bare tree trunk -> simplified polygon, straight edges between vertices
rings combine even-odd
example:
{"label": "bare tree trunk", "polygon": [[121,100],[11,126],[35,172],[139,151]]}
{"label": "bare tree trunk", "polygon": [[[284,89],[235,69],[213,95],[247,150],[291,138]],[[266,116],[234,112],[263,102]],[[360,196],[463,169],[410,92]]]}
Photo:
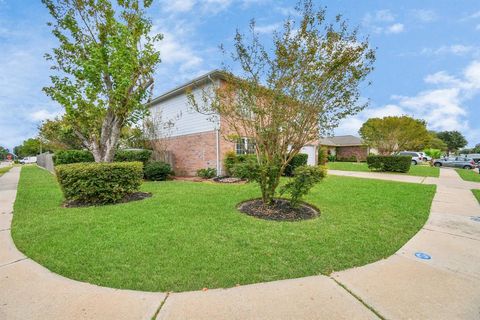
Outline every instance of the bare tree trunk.
{"label": "bare tree trunk", "polygon": [[[120,136],[122,124],[122,120],[112,112],[108,111],[103,123],[102,126],[100,141],[98,148],[98,157],[94,154],[95,162],[112,162],[114,158],[115,152],[116,147]],[[93,149],[95,148],[91,148],[93,153]]]}

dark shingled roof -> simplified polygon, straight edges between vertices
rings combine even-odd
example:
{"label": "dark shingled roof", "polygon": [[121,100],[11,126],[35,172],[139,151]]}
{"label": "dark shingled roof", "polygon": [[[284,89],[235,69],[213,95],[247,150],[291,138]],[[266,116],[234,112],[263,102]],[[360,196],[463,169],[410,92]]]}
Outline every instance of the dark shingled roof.
{"label": "dark shingled roof", "polygon": [[361,138],[351,135],[346,135],[342,136],[337,136],[321,138],[319,139],[319,143],[320,145],[331,146],[360,146],[364,145],[364,144]]}

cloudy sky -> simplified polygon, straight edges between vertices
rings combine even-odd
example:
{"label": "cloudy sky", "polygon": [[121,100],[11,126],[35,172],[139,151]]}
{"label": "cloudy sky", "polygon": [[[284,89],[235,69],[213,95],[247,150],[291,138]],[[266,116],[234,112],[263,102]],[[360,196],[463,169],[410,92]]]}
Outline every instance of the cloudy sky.
{"label": "cloudy sky", "polygon": [[[361,34],[368,35],[372,46],[378,47],[376,68],[371,77],[372,85],[362,89],[362,96],[371,100],[371,106],[360,114],[345,120],[337,130],[336,134],[357,134],[359,127],[368,117],[406,114],[425,119],[432,130],[458,130],[464,133],[472,146],[480,141],[480,3],[476,0],[426,0],[422,1],[406,0],[332,1],[315,1],[325,6],[331,15],[341,13],[355,26],[359,26]],[[291,12],[296,1],[263,0],[154,0],[155,4],[149,12],[157,31],[163,33],[165,37],[161,45],[162,62],[157,72],[155,86],[156,95],[199,75],[221,66],[222,57],[218,49],[218,44],[231,45],[235,29],[246,30],[250,18],[255,18],[263,39],[268,42],[272,33]],[[0,0],[0,144],[10,148],[35,135],[41,121],[62,114],[62,109],[42,93],[41,88],[49,84],[49,66],[43,57],[44,53],[49,52],[56,44],[46,24],[49,19],[48,13],[38,0]]]}

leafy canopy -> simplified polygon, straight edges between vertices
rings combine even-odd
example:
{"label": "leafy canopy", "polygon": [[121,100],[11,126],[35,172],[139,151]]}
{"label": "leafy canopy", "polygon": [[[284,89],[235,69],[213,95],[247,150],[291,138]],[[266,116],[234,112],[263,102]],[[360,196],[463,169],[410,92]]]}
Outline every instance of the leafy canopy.
{"label": "leafy canopy", "polygon": [[191,94],[191,99],[197,110],[218,114],[222,117],[222,132],[224,136],[248,137],[254,140],[260,171],[259,181],[264,202],[271,203],[281,175],[287,165],[303,146],[336,127],[341,119],[361,111],[367,104],[359,104],[359,85],[372,70],[375,56],[367,41],[359,38],[356,30],[351,30],[340,15],[328,23],[325,9],[314,7],[311,0],[299,1],[296,10],[298,19],[288,18],[284,23],[282,29],[273,33],[273,46],[265,46],[261,41],[253,19],[250,25],[250,32],[247,36],[237,30],[234,40],[234,49],[231,55],[235,67],[243,72],[237,78],[225,66],[225,81],[203,100],[204,104],[199,104]]}
{"label": "leafy canopy", "polygon": [[52,86],[44,88],[45,93],[65,108],[65,119],[85,146],[92,151],[97,161],[111,161],[122,128],[127,124],[135,121],[146,112],[145,100],[150,97],[153,83],[153,74],[157,65],[160,61],[160,54],[155,45],[162,39],[162,34],[152,34],[152,22],[145,17],[145,9],[151,5],[152,0],[117,0],[115,6],[108,0],[42,0],[48,9],[53,19],[51,25],[53,34],[60,44],[51,54],[46,54],[46,58],[53,63],[52,70],[56,73],[51,76]]}
{"label": "leafy canopy", "polygon": [[458,131],[443,131],[437,133],[438,138],[440,138],[447,146],[449,152],[456,151],[466,146],[468,142],[467,141],[463,135]]}
{"label": "leafy canopy", "polygon": [[359,131],[363,141],[371,147],[377,149],[380,154],[384,155],[388,155],[405,150],[421,150],[430,140],[431,136],[427,130],[425,121],[405,116],[391,116],[382,118],[370,118],[363,124]]}

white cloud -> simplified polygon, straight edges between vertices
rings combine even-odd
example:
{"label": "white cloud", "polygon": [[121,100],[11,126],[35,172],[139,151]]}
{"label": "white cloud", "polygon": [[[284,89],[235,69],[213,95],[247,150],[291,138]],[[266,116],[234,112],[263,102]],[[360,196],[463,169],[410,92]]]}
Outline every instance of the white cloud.
{"label": "white cloud", "polygon": [[436,48],[423,48],[420,53],[423,55],[444,55],[451,54],[461,56],[473,53],[478,53],[479,49],[479,48],[474,46],[468,45],[458,44],[455,44],[451,45],[446,45]]}
{"label": "white cloud", "polygon": [[437,20],[438,18],[437,14],[433,10],[421,9],[413,9],[415,10],[411,10],[411,13],[414,18],[422,22],[431,22]]}
{"label": "white cloud", "polygon": [[168,13],[183,14],[189,12],[195,9],[199,10],[202,13],[211,13],[215,14],[220,12],[228,8],[233,2],[233,0],[162,0],[162,10]]}
{"label": "white cloud", "polygon": [[277,30],[281,27],[281,24],[279,23],[274,23],[272,24],[260,26],[256,26],[255,29],[258,33],[263,34],[270,34]]}
{"label": "white cloud", "polygon": [[400,33],[404,31],[404,25],[400,23],[395,23],[386,28],[385,32],[388,34],[396,34]]}
{"label": "white cloud", "polygon": [[368,13],[364,15],[362,22],[363,25],[369,29],[374,33],[379,34],[397,34],[403,32],[405,28],[404,24],[397,22],[394,14],[389,10],[379,10],[373,13]]}
{"label": "white cloud", "polygon": [[34,112],[29,115],[30,119],[36,122],[43,121],[48,119],[52,119],[60,115],[62,113],[58,111],[52,111],[45,109],[41,109]]}
{"label": "white cloud", "polygon": [[167,12],[187,12],[191,10],[195,4],[197,2],[194,0],[166,0],[162,2],[162,8]]}
{"label": "white cloud", "polygon": [[467,137],[470,141],[477,141],[474,139],[480,139],[480,130],[470,127],[473,125],[469,121],[468,111],[466,105],[469,101],[480,93],[480,61],[472,61],[463,71],[459,76],[453,76],[444,71],[440,71],[436,73],[428,75],[424,79],[426,83],[437,87],[425,90],[411,96],[395,95],[391,97],[394,102],[381,107],[371,108],[365,110],[356,116],[346,120],[341,125],[335,132],[338,134],[356,133],[361,126],[368,118],[390,116],[407,115],[426,120],[429,128],[433,130],[458,130],[466,133]]}

